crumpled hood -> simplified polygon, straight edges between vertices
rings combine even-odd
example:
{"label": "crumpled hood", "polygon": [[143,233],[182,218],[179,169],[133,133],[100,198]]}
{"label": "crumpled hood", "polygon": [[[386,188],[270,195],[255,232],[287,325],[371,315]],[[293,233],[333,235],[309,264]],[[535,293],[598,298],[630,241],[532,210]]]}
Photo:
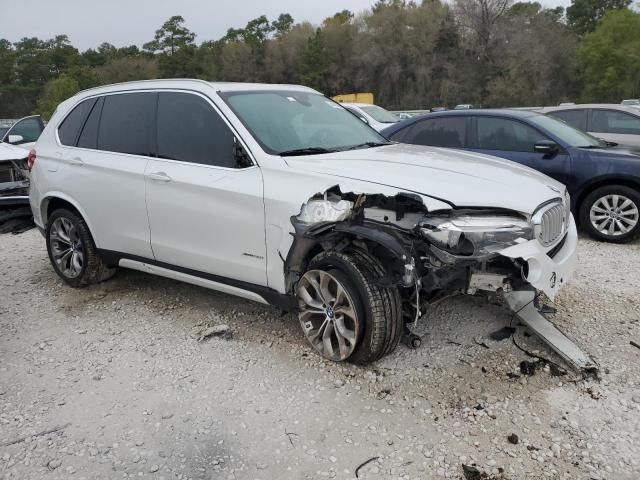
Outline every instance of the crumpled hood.
{"label": "crumpled hood", "polygon": [[28,151],[22,148],[17,147],[10,144],[4,143],[0,143],[0,161],[13,160],[20,160],[26,158],[28,155]]}
{"label": "crumpled hood", "polygon": [[561,198],[565,190],[564,185],[537,171],[510,161],[471,152],[415,145],[395,144],[387,146],[319,155],[284,158],[290,167],[316,173],[380,184],[437,198],[451,203],[457,207],[489,207],[511,209],[527,214],[533,213],[539,205],[553,198]]}

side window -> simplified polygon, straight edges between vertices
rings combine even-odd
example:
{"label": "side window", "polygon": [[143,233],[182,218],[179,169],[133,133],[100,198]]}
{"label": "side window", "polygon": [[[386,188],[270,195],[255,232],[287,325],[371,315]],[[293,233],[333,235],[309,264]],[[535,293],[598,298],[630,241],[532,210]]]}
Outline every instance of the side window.
{"label": "side window", "polygon": [[233,168],[237,166],[234,156],[234,135],[221,117],[207,101],[201,97],[193,94],[163,92],[159,94],[158,107],[157,135],[158,157],[187,162]]}
{"label": "side window", "polygon": [[78,147],[94,149],[97,149],[98,128],[100,121],[100,117],[104,101],[104,97],[100,97],[94,105],[85,123],[77,143]]}
{"label": "side window", "polygon": [[561,110],[559,111],[550,112],[549,115],[553,117],[563,121],[573,127],[586,132],[586,127],[585,116],[584,114],[585,110]]}
{"label": "side window", "polygon": [[478,148],[483,149],[512,151],[529,152],[533,152],[534,144],[542,140],[548,140],[545,136],[529,126],[514,120],[503,118],[477,116],[477,125]]}
{"label": "side window", "polygon": [[139,155],[151,155],[150,142],[156,98],[156,93],[125,93],[111,95],[104,97],[97,141],[97,149],[106,151]]}
{"label": "side window", "polygon": [[22,140],[14,143],[19,144],[34,142],[38,139],[44,127],[42,121],[39,117],[34,118],[27,118],[18,122],[8,131],[8,135],[18,135],[22,136]]}
{"label": "side window", "polygon": [[91,109],[96,102],[95,98],[83,101],[72,110],[63,121],[58,128],[58,135],[62,145],[71,146],[75,146],[79,134]]}
{"label": "side window", "polygon": [[625,134],[640,135],[640,118],[622,111],[606,110],[592,110],[591,132],[600,133]]}
{"label": "side window", "polygon": [[407,128],[401,138],[393,138],[396,140],[414,144],[454,148],[460,148],[465,146],[466,118],[462,116],[447,117],[428,119],[422,120]]}

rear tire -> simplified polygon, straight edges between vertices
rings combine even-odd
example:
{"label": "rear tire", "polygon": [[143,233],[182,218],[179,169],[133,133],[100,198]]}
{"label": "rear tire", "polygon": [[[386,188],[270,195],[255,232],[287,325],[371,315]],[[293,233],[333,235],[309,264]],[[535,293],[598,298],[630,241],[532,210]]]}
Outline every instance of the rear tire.
{"label": "rear tire", "polygon": [[640,236],[640,192],[630,187],[619,185],[609,185],[598,188],[589,194],[580,205],[579,216],[582,229],[595,239],[615,243],[627,243]]}
{"label": "rear tire", "polygon": [[105,281],[113,276],[116,272],[117,268],[108,267],[97,253],[95,243],[83,218],[75,212],[65,209],[57,209],[50,215],[45,234],[48,254],[52,265],[57,274],[69,285],[76,288]]}
{"label": "rear tire", "polygon": [[[299,318],[305,335],[317,352],[333,361],[347,361],[364,364],[378,360],[395,349],[400,340],[402,332],[402,322],[400,296],[396,287],[381,287],[377,282],[384,276],[384,268],[379,261],[365,252],[359,251],[346,252],[322,252],[311,260],[305,273],[297,285],[297,295],[300,308]],[[346,324],[349,338],[354,332],[354,340],[340,343],[339,332],[344,330]],[[343,303],[347,300],[354,314],[352,318],[341,314],[349,309],[339,305],[341,298]],[[313,285],[319,285],[323,280],[326,288],[314,288]],[[337,322],[342,322],[343,328],[338,327]],[[322,335],[328,343],[319,340]],[[329,329],[329,335],[323,335]],[[348,347],[341,349],[344,344]]]}

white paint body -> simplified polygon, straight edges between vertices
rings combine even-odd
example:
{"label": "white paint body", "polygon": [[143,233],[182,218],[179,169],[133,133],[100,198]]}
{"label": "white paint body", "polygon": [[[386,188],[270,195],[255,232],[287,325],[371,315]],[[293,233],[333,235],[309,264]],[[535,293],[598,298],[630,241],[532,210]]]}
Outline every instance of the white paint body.
{"label": "white paint body", "polygon": [[[123,253],[140,259],[121,261],[121,266],[143,270],[238,294],[240,289],[222,288],[218,282],[189,280],[184,274],[171,273],[170,265],[270,288],[280,293],[286,293],[283,259],[291,247],[294,231],[291,219],[311,196],[336,185],[343,191],[390,195],[405,191],[417,194],[430,212],[458,207],[489,207],[513,210],[529,216],[543,203],[562,196],[564,186],[536,171],[509,161],[479,154],[429,147],[396,144],[382,147],[309,156],[283,157],[266,153],[221,98],[219,92],[225,91],[282,89],[314,92],[308,88],[295,86],[210,83],[196,80],[167,80],[128,83],[92,89],[79,94],[60,105],[36,144],[37,158],[31,177],[30,201],[36,224],[45,229],[48,202],[53,198],[60,198],[72,204],[85,219],[98,248]],[[117,92],[189,90],[207,98],[214,109],[224,117],[255,163],[252,168],[234,169],[63,146],[57,137],[57,127],[73,107],[86,98]],[[561,270],[565,281],[570,278],[575,259],[576,236],[575,225],[572,221],[567,240],[554,261],[545,254],[554,246],[543,248],[535,239],[514,247],[506,256],[523,256],[540,264],[539,281],[533,284],[553,296],[557,288],[549,289],[547,280],[552,273]],[[148,265],[144,259],[164,264],[162,268]],[[244,296],[255,300],[255,294],[247,292]]]}

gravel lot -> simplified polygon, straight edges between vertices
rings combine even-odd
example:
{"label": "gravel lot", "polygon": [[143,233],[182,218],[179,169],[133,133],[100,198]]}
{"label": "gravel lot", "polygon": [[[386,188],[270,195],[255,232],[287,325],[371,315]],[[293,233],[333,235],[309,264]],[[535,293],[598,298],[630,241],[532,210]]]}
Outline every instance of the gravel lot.
{"label": "gravel lot", "polygon": [[[376,457],[357,471],[360,479],[389,479],[464,478],[462,464],[474,464],[490,478],[639,479],[640,473],[640,350],[629,344],[630,339],[640,343],[640,243],[618,246],[580,239],[580,267],[574,282],[560,294],[555,322],[578,341],[601,365],[601,381],[584,381],[571,374],[557,377],[541,366],[533,376],[522,376],[518,365],[529,358],[509,340],[492,341],[488,335],[513,321],[507,311],[477,298],[459,297],[434,306],[417,329],[425,341],[418,351],[401,346],[385,360],[365,368],[325,362],[310,350],[293,315],[282,316],[275,309],[185,284],[124,270],[107,283],[76,291],[62,284],[50,268],[42,237],[35,229],[21,235],[0,235],[0,479],[109,479],[113,478],[196,479],[353,479],[360,464]],[[541,343],[518,328],[515,338],[522,347],[558,361]],[[201,329],[227,323],[234,337],[197,341]],[[58,431],[34,436],[61,426]]]}

